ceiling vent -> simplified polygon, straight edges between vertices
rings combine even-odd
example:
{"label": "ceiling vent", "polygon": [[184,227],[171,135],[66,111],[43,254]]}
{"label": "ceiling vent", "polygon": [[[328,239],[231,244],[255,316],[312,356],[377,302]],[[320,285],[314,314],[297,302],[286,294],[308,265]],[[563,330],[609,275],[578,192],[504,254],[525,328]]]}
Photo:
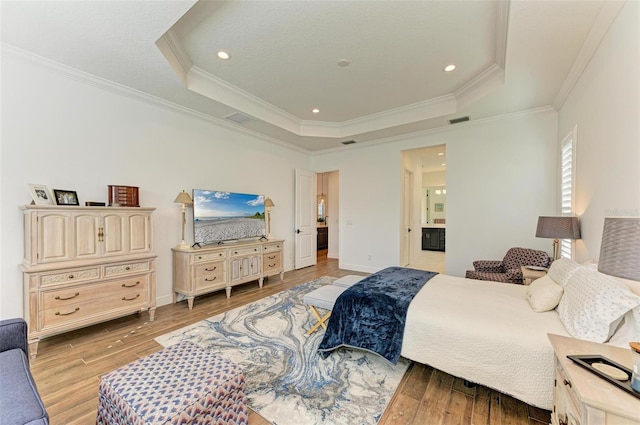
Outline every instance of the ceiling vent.
{"label": "ceiling vent", "polygon": [[345,145],[355,144],[357,142],[354,140],[350,140],[341,142],[344,146]]}
{"label": "ceiling vent", "polygon": [[462,117],[451,119],[449,120],[450,124],[455,124],[463,122],[469,121],[469,116],[464,116],[466,117]]}
{"label": "ceiling vent", "polygon": [[242,113],[237,112],[225,117],[227,119],[235,122],[239,124],[244,124],[251,121],[254,121],[255,119],[247,115],[242,114]]}

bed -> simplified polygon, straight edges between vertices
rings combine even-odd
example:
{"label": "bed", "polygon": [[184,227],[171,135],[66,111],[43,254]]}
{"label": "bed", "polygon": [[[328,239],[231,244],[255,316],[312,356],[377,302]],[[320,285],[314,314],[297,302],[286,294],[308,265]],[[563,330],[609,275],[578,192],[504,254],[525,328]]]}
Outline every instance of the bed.
{"label": "bed", "polygon": [[[402,357],[425,364],[466,380],[492,388],[535,406],[549,410],[553,407],[554,353],[547,336],[549,333],[591,340],[609,340],[623,346],[626,342],[640,337],[640,297],[621,284],[622,280],[598,273],[594,267],[582,266],[568,260],[557,261],[545,279],[539,279],[530,286],[476,280],[439,274],[431,278],[416,294],[408,306],[400,353]],[[615,291],[604,294],[600,292],[612,285]],[[330,326],[336,312],[335,306],[330,321]],[[634,290],[640,293],[640,289],[635,285]]]}

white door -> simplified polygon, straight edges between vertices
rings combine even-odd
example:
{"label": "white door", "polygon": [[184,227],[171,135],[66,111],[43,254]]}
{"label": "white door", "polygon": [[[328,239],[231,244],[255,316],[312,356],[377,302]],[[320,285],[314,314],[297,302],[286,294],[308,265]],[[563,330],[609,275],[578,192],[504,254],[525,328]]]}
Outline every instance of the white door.
{"label": "white door", "polygon": [[316,174],[310,171],[295,169],[295,260],[294,268],[299,269],[317,264],[316,242],[317,238],[316,209]]}
{"label": "white door", "polygon": [[402,208],[403,214],[401,234],[402,241],[401,242],[401,264],[407,267],[410,263],[412,220],[413,198],[413,173],[405,168],[404,174],[403,189],[403,204]]}

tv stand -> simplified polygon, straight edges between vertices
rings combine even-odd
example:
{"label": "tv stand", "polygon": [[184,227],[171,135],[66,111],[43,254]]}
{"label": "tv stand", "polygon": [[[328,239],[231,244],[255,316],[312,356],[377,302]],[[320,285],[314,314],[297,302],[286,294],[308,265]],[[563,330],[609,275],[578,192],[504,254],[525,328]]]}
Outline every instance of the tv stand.
{"label": "tv stand", "polygon": [[264,240],[259,240],[228,242],[205,246],[198,248],[173,248],[173,302],[177,302],[177,293],[186,296],[189,309],[193,309],[193,303],[196,296],[224,289],[228,299],[231,295],[231,290],[233,286],[257,280],[261,289],[265,278],[279,274],[281,281],[284,277],[283,256],[284,240]]}

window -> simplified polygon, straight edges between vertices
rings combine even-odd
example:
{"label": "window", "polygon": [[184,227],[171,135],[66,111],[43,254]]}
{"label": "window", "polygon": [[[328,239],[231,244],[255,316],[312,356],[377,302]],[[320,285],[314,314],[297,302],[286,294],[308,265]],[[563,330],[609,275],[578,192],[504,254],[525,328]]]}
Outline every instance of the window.
{"label": "window", "polygon": [[[574,127],[572,131],[563,139],[560,149],[560,194],[561,216],[571,216],[575,215],[575,151],[576,142],[577,127]],[[560,257],[571,259],[573,256],[573,250],[574,242],[569,239],[564,239],[560,241]]]}

